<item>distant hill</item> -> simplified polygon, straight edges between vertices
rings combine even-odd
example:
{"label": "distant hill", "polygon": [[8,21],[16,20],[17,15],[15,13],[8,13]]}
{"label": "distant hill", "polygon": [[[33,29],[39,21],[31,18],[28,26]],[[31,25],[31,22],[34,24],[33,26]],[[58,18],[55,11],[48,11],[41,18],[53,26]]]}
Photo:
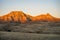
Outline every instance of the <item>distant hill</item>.
{"label": "distant hill", "polygon": [[3,22],[22,22],[23,23],[27,21],[28,15],[27,16],[24,12],[20,11],[13,11],[11,12],[6,15],[0,17],[0,20]]}
{"label": "distant hill", "polygon": [[35,16],[28,15],[26,14],[22,11],[13,11],[7,14],[8,15],[0,16],[0,22],[19,22],[23,23],[31,21],[32,22],[41,21],[54,22],[60,22],[60,18],[56,18],[49,14],[50,13],[44,14],[43,14],[33,17]]}
{"label": "distant hill", "polygon": [[53,17],[53,16],[48,13],[46,14],[42,14],[35,17],[37,21],[40,20],[38,21],[43,21],[54,22],[60,22],[60,18]]}

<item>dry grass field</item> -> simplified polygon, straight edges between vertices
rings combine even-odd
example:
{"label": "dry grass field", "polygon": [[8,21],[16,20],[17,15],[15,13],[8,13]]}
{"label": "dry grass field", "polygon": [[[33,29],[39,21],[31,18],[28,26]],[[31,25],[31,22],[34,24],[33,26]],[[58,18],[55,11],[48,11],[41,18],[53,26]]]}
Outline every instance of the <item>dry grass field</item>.
{"label": "dry grass field", "polygon": [[16,23],[1,23],[0,26],[0,40],[60,40],[60,23],[56,23],[48,22],[37,22],[35,23],[28,23],[24,24]]}
{"label": "dry grass field", "polygon": [[60,35],[52,34],[40,34],[30,33],[26,33],[14,32],[0,32],[0,40],[60,40]]}

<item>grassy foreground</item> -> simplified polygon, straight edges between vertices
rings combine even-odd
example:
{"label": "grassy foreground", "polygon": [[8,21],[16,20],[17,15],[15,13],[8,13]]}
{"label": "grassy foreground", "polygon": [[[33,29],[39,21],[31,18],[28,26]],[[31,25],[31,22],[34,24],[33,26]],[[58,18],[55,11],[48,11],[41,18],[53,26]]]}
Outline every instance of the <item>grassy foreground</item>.
{"label": "grassy foreground", "polygon": [[60,40],[60,35],[52,34],[40,34],[30,33],[26,33],[14,32],[0,32],[0,40]]}

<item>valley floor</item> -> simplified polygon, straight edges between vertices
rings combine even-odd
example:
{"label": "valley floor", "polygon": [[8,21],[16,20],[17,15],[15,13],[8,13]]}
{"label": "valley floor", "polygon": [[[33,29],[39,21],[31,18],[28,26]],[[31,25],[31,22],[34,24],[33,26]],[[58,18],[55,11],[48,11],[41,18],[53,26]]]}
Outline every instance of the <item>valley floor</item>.
{"label": "valley floor", "polygon": [[42,34],[30,33],[26,33],[14,32],[2,32],[1,30],[0,35],[0,40],[60,40],[60,35],[52,34]]}
{"label": "valley floor", "polygon": [[16,23],[0,23],[0,40],[60,40],[60,23],[58,22],[59,23],[47,22],[36,22],[34,23],[28,23],[24,24]]}

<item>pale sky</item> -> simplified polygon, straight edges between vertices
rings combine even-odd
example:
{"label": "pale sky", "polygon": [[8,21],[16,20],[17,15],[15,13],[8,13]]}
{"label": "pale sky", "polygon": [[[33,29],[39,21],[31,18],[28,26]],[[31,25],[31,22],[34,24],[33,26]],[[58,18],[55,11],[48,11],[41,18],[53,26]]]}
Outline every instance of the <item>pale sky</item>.
{"label": "pale sky", "polygon": [[59,17],[60,19],[60,0],[0,0],[0,16],[5,15],[8,13],[12,11],[16,11],[16,10],[18,11],[22,11],[33,16],[37,16],[37,15],[49,13],[55,17]]}

